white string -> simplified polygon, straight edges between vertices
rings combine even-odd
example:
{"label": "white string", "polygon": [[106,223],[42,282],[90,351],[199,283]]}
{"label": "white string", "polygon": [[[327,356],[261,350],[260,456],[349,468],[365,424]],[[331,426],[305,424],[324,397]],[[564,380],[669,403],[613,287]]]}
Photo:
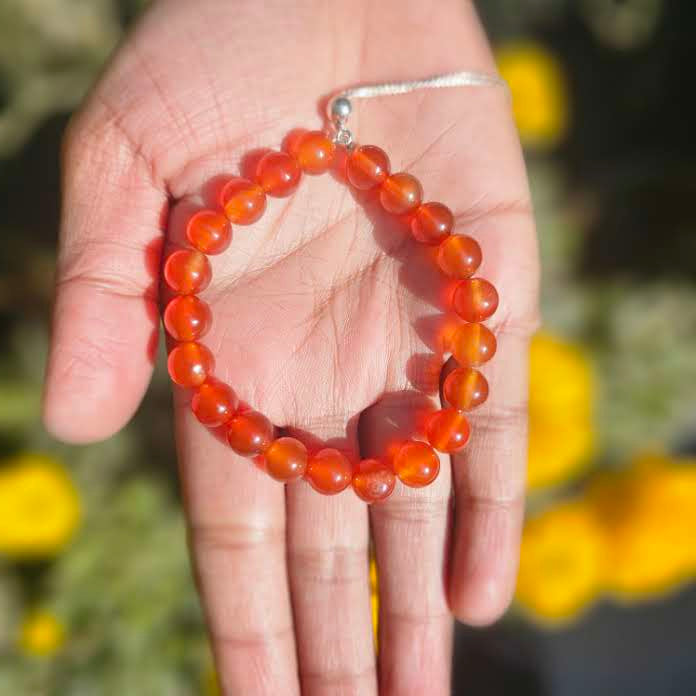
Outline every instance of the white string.
{"label": "white string", "polygon": [[461,87],[466,86],[478,86],[501,87],[507,89],[507,84],[500,76],[470,71],[457,72],[438,75],[419,80],[376,83],[359,86],[345,90],[333,98],[343,97],[348,98],[370,98],[380,96],[403,94],[422,89]]}
{"label": "white string", "polygon": [[[351,107],[350,99],[361,99],[404,94],[419,90],[460,87],[502,87],[509,97],[509,88],[504,79],[499,76],[475,71],[460,71],[451,73],[442,74],[418,80],[385,82],[366,84],[344,90],[332,96],[327,103],[327,117],[334,127],[336,141],[347,146],[352,144],[352,134],[345,127]],[[344,115],[340,115],[334,112],[334,106],[340,100],[347,104],[348,112]]]}

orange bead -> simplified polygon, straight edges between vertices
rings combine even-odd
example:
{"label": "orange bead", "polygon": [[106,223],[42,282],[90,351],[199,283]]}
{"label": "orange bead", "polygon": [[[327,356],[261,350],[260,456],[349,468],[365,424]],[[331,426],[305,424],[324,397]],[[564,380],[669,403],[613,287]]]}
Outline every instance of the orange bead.
{"label": "orange bead", "polygon": [[299,440],[289,437],[283,437],[273,441],[264,453],[266,469],[270,476],[279,481],[286,482],[295,480],[303,476],[306,469],[308,457],[306,448]]}
{"label": "orange bead", "polygon": [[359,462],[353,475],[352,483],[355,493],[364,501],[368,503],[380,502],[387,499],[393,492],[396,481],[393,471],[382,462],[376,459],[366,459]]}
{"label": "orange bead", "polygon": [[259,220],[265,211],[267,199],[264,190],[257,184],[246,179],[236,177],[227,182],[220,192],[220,202],[228,219],[234,224],[243,225],[249,225]]}
{"label": "orange bead", "polygon": [[459,326],[452,335],[450,347],[455,359],[463,366],[475,366],[483,364],[492,358],[497,348],[497,342],[493,333],[484,325],[477,323],[470,323]]}
{"label": "orange bead", "polygon": [[450,235],[454,222],[454,218],[450,209],[441,203],[435,202],[428,202],[419,206],[415,213],[411,223],[412,234],[417,241],[431,245],[435,245],[440,243]]}
{"label": "orange bead", "polygon": [[402,215],[411,212],[421,204],[423,193],[420,182],[410,174],[404,172],[400,172],[391,175],[385,179],[381,186],[380,193],[380,200],[383,207],[386,211],[398,215]]}
{"label": "orange bead", "polygon": [[487,380],[479,371],[468,367],[454,369],[446,378],[443,385],[443,394],[447,402],[453,407],[460,410],[470,410],[482,404],[488,398],[489,388]]}
{"label": "orange bead", "polygon": [[347,457],[338,450],[331,448],[327,448],[320,451],[310,458],[307,467],[305,476],[316,491],[328,495],[332,495],[340,492],[350,485],[352,477],[352,466]]}
{"label": "orange bead", "polygon": [[336,146],[325,134],[320,131],[310,131],[301,135],[294,148],[294,153],[302,170],[307,174],[316,175],[325,173],[332,165],[334,158]]}
{"label": "orange bead", "polygon": [[480,266],[482,259],[482,253],[479,245],[473,238],[461,235],[451,235],[442,242],[438,250],[437,262],[441,270],[450,277],[462,279],[470,277]]}
{"label": "orange bead", "polygon": [[283,152],[272,151],[264,155],[258,163],[256,171],[256,179],[258,183],[268,195],[279,197],[286,197],[292,194],[299,184],[301,176],[301,170],[297,161],[287,153]]}
{"label": "orange bead", "polygon": [[227,438],[230,445],[234,451],[243,456],[250,457],[264,453],[272,442],[274,428],[270,421],[262,414],[256,411],[247,411],[234,415],[228,422]]}
{"label": "orange bead", "polygon": [[228,220],[223,214],[210,210],[200,210],[189,219],[186,229],[186,237],[191,245],[201,252],[210,255],[219,254],[227,249],[232,239],[231,228]]}
{"label": "orange bead", "polygon": [[210,264],[206,256],[197,250],[178,250],[169,255],[164,266],[164,277],[168,285],[175,293],[183,295],[197,293],[203,290],[209,285],[212,275]]}
{"label": "orange bead", "polygon": [[223,425],[231,419],[238,406],[238,400],[234,392],[229,386],[214,378],[208,378],[198,389],[192,399],[191,407],[195,415],[202,424],[214,428]]}
{"label": "orange bead", "polygon": [[383,183],[390,172],[390,164],[388,156],[381,148],[370,145],[365,145],[356,148],[351,153],[346,162],[346,176],[351,185],[360,190],[369,190]]}
{"label": "orange bead", "polygon": [[453,408],[436,411],[428,420],[426,431],[428,440],[432,446],[440,452],[451,453],[459,451],[467,444],[470,434],[470,427],[464,413]]}
{"label": "orange bead", "polygon": [[165,308],[163,318],[166,330],[172,338],[178,341],[195,341],[207,333],[212,321],[211,312],[209,306],[194,295],[186,295],[173,298]]}
{"label": "orange bead", "polygon": [[453,308],[458,315],[469,322],[480,322],[490,317],[497,309],[499,300],[497,291],[491,283],[481,278],[470,278],[459,283],[454,292],[452,299]]}
{"label": "orange bead", "polygon": [[419,441],[409,441],[400,447],[394,459],[393,464],[395,473],[404,484],[413,487],[422,487],[432,483],[439,473],[440,463],[438,455],[429,444]]}
{"label": "orange bead", "polygon": [[198,387],[205,381],[214,368],[214,359],[212,354],[204,345],[194,342],[185,342],[177,345],[171,350],[168,359],[168,371],[172,381],[183,387]]}

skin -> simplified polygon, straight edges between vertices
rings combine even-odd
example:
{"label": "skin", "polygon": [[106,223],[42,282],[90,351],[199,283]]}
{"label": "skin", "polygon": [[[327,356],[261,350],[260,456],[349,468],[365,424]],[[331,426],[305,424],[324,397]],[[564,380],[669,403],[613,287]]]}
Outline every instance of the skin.
{"label": "skin", "polygon": [[[445,201],[456,213],[457,227],[481,241],[485,259],[480,274],[498,286],[502,304],[489,324],[499,338],[498,354],[484,369],[492,387],[489,401],[471,416],[473,439],[462,455],[443,457],[440,478],[426,489],[398,488],[388,503],[370,508],[349,491],[331,498],[318,495],[303,482],[283,487],[241,458],[194,420],[186,391],[175,389],[176,436],[193,559],[224,693],[293,696],[449,694],[452,616],[476,626],[499,618],[513,593],[523,507],[528,341],[537,324],[537,251],[524,168],[506,97],[501,89],[459,89],[420,92],[357,103],[350,125],[361,142],[378,144],[391,154],[393,170],[408,170],[423,181],[427,199]],[[181,244],[187,213],[206,198],[215,176],[247,171],[259,148],[276,147],[293,127],[321,128],[317,99],[344,85],[391,79],[410,79],[463,68],[492,72],[496,69],[472,6],[457,0],[324,3],[314,0],[282,3],[169,0],[154,3],[117,52],[67,132],[64,162],[64,199],[53,337],[46,382],[45,421],[50,431],[66,441],[81,443],[108,438],[132,417],[151,377],[161,294],[158,277],[161,252]],[[265,217],[252,227],[235,227],[232,248],[212,260],[215,280],[203,296],[212,306],[215,326],[205,340],[217,358],[216,375],[234,385],[239,395],[293,435],[335,443],[357,457],[378,454],[408,427],[426,404],[438,403],[438,367],[443,357],[443,283],[429,254],[367,198],[353,195],[335,176],[306,177],[292,198],[271,200]],[[377,661],[372,644],[367,566],[371,532],[380,574],[380,649]]]}

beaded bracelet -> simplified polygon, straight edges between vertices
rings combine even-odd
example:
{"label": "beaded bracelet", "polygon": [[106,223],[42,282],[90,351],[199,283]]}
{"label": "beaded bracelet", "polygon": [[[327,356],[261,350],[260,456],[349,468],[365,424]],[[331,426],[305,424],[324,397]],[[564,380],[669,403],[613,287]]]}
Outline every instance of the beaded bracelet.
{"label": "beaded bracelet", "polygon": [[[483,403],[488,395],[488,380],[475,368],[491,359],[496,351],[496,337],[483,323],[498,307],[498,293],[489,281],[473,276],[483,259],[479,244],[469,236],[452,234],[454,219],[451,209],[439,202],[423,202],[423,190],[418,180],[406,172],[391,173],[389,157],[381,148],[371,145],[355,146],[345,124],[351,108],[347,93],[330,102],[333,135],[318,131],[303,132],[285,151],[270,151],[259,160],[253,181],[238,177],[226,181],[219,194],[219,210],[199,209],[187,222],[186,237],[192,248],[175,250],[166,260],[163,273],[166,284],[175,295],[163,310],[164,327],[174,343],[168,358],[168,372],[174,384],[194,390],[190,406],[197,419],[208,428],[224,428],[228,444],[237,454],[257,459],[272,478],[285,483],[304,477],[320,494],[337,494],[351,485],[356,494],[367,503],[383,501],[393,493],[397,476],[406,486],[421,487],[430,484],[439,474],[440,462],[437,451],[449,454],[460,451],[468,442],[471,430],[465,413]],[[207,256],[223,253],[232,241],[231,225],[251,225],[263,217],[268,197],[288,197],[297,189],[303,174],[320,175],[333,168],[339,148],[345,148],[345,179],[355,190],[376,191],[383,210],[407,221],[416,242],[438,247],[435,259],[442,273],[458,282],[451,297],[452,310],[465,321],[451,335],[449,347],[459,366],[447,375],[441,391],[449,406],[431,413],[425,426],[425,442],[417,432],[388,456],[351,462],[345,454],[331,447],[310,453],[301,441],[292,437],[274,438],[274,427],[266,415],[241,406],[232,388],[214,377],[214,357],[200,341],[212,324],[211,308],[197,296],[211,281],[211,267]],[[414,83],[395,83],[357,88],[350,96],[368,96],[401,92],[429,86],[500,85],[499,78],[472,73],[459,73]]]}

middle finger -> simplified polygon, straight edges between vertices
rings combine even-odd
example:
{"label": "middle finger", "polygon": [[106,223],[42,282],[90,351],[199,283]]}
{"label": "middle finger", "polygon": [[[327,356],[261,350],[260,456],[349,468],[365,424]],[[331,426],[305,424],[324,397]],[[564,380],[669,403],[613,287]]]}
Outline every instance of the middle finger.
{"label": "middle finger", "polygon": [[[289,573],[295,624],[300,676],[304,696],[331,696],[341,694],[360,696],[376,696],[377,690],[369,589],[368,562],[368,515],[366,507],[349,488],[334,496],[321,495],[303,481],[287,486],[287,524]],[[339,447],[351,457],[357,456],[357,439],[352,435],[346,445],[344,440]],[[318,433],[326,438],[337,433],[330,430]]]}
{"label": "middle finger", "polygon": [[[370,509],[379,580],[379,644],[380,692],[385,696],[426,694],[430,696],[447,696],[450,692],[451,647],[453,623],[446,597],[446,560],[448,556],[450,521],[451,465],[449,456],[440,454],[440,471],[437,479],[425,488],[409,488],[398,482],[393,495],[384,503],[372,505]],[[414,399],[405,395],[392,399],[385,397],[362,415],[360,437],[364,457],[377,456],[387,450],[393,441],[403,439],[411,430],[415,406],[422,405],[423,395],[416,397],[419,404],[413,403]]]}

